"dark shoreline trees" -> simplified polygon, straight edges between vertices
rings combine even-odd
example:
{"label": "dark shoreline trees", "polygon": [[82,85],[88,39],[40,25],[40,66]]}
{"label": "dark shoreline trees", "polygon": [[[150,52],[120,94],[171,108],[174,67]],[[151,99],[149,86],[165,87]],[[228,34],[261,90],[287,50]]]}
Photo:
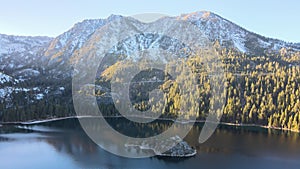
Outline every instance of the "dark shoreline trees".
{"label": "dark shoreline trees", "polygon": [[[161,83],[153,82],[153,84],[138,83],[133,85],[133,105],[136,109],[143,110],[150,109],[154,110],[165,106],[162,117],[175,118],[179,115],[180,104],[185,104],[194,107],[199,107],[199,109],[184,113],[186,119],[196,116],[198,120],[204,120],[207,116],[212,100],[217,101],[225,97],[226,103],[223,108],[223,114],[220,121],[237,124],[254,124],[300,131],[300,54],[295,52],[280,54],[265,54],[261,56],[252,56],[232,51],[224,49],[219,51],[225,72],[226,80],[225,84],[226,90],[226,94],[222,96],[211,96],[210,78],[202,64],[201,56],[190,57],[187,61],[197,78],[198,88],[195,92],[198,98],[191,98],[187,96],[182,97],[176,79],[172,79],[168,76],[161,73],[157,75],[163,82]],[[24,121],[66,116],[75,115],[72,101],[71,82],[69,81],[62,82],[66,84],[66,91],[59,96],[55,95],[45,97],[43,100],[36,100],[30,104],[25,98],[32,98],[32,94],[23,92],[21,93],[12,93],[12,100],[1,100],[0,105],[0,121]],[[110,85],[109,84],[111,76],[117,68],[121,66],[123,71],[132,64],[125,65],[121,65],[117,62],[105,70],[101,77],[97,80],[96,84],[105,87],[109,91],[95,91],[95,92],[101,103],[98,104],[99,108],[108,115],[120,115],[111,101],[101,102],[101,100],[109,94]],[[149,97],[145,92],[150,92],[144,88],[161,89],[164,93],[165,102],[164,105],[148,105]],[[189,83],[187,74],[181,74],[177,79]],[[142,78],[134,79],[137,81],[147,80],[144,74]],[[27,82],[24,87],[32,87],[34,84]],[[154,73],[149,70],[149,78],[153,78]],[[9,107],[8,101],[13,101]],[[122,78],[118,81],[122,84]],[[86,94],[83,90],[82,94]],[[59,84],[52,84],[56,86]],[[216,111],[222,111],[221,109]]]}

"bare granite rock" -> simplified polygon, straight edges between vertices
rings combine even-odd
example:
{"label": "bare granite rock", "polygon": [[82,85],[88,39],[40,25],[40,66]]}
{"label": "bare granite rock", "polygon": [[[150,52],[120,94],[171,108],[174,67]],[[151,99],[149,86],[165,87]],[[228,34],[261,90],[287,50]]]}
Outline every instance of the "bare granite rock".
{"label": "bare granite rock", "polygon": [[151,150],[156,154],[154,155],[165,157],[191,157],[196,155],[197,151],[191,147],[188,143],[184,141],[178,136],[175,136],[168,139],[162,140],[154,139],[150,141],[146,141],[146,140],[140,142],[132,143],[127,143],[126,142],[125,147],[137,147],[142,150]]}

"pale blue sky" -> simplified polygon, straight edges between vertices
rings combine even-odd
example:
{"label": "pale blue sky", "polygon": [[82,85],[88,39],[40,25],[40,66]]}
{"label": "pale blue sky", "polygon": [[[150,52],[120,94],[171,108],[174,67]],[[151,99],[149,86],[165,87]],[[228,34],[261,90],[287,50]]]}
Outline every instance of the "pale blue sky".
{"label": "pale blue sky", "polygon": [[196,11],[206,10],[214,12],[228,19],[249,30],[265,36],[277,38],[293,42],[300,42],[300,1],[298,0],[208,0],[107,0],[105,1],[99,0],[25,0],[0,0],[0,33],[19,35],[45,35],[54,37],[62,33],[70,28],[76,23],[84,19],[99,18],[105,18],[112,14],[131,15],[148,12],[161,13],[171,15],[178,15],[182,13],[188,13]]}

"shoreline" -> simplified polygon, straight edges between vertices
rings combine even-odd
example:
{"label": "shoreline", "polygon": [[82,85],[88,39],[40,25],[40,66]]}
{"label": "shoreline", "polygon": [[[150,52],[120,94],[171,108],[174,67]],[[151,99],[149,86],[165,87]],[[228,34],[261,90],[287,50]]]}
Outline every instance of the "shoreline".
{"label": "shoreline", "polygon": [[[123,116],[90,116],[86,115],[88,116],[71,116],[65,117],[53,118],[41,120],[36,120],[21,122],[0,122],[0,127],[2,127],[5,125],[30,125],[39,124],[56,121],[71,119],[91,118],[127,118]],[[300,131],[296,130],[292,130],[287,128],[275,127],[266,126],[262,125],[254,124],[239,124],[224,122],[218,122],[218,125],[230,126],[241,127],[255,127],[265,129],[270,129],[283,131],[287,131],[291,132],[300,133]],[[157,120],[164,121],[171,121],[175,123],[185,124],[192,123],[204,123],[206,122],[211,123],[215,123],[215,122],[203,120],[196,120],[194,121],[190,120],[184,121],[180,121],[168,118],[161,118],[155,119],[151,117],[141,116],[128,116],[126,117],[137,118],[141,118]]]}

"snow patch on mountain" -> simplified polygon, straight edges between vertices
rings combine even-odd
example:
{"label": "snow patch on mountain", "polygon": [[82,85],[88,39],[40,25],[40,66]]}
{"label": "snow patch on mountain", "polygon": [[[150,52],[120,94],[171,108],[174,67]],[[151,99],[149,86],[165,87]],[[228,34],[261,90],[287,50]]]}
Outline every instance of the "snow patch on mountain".
{"label": "snow patch on mountain", "polygon": [[45,53],[46,56],[50,56],[53,61],[50,63],[55,63],[60,57],[64,55],[69,56],[77,49],[80,49],[82,46],[95,31],[109,22],[118,18],[120,18],[123,16],[116,15],[112,15],[106,19],[93,19],[85,20],[81,22],[74,25],[71,29],[64,33],[60,35],[52,41]]}
{"label": "snow patch on mountain", "polygon": [[208,11],[201,11],[188,14],[184,14],[178,17],[179,20],[186,20],[190,22],[200,28],[209,39],[213,42],[218,40],[223,47],[229,48],[233,48],[237,49],[242,52],[246,53],[257,54],[257,50],[256,52],[255,49],[259,48],[263,50],[271,50],[277,52],[282,48],[286,47],[287,48],[292,48],[297,51],[300,51],[300,46],[297,44],[288,43],[277,39],[267,38],[249,31],[223,18],[218,15]]}
{"label": "snow patch on mountain", "polygon": [[11,77],[7,75],[0,72],[0,84],[2,84],[10,81],[13,79]]}
{"label": "snow patch on mountain", "polygon": [[6,74],[0,72],[0,84],[2,84],[9,83],[9,82],[13,84],[16,84],[20,82],[20,80],[14,78]]}
{"label": "snow patch on mountain", "polygon": [[26,88],[16,87],[6,86],[8,87],[0,88],[0,99],[11,99],[11,95],[14,93],[19,93],[21,92],[30,93],[28,92],[33,93],[33,98],[35,99],[30,101],[33,102],[34,102],[34,100],[38,100],[42,100],[45,96],[46,95],[51,91],[50,87],[44,88],[43,89],[39,87],[30,88]]}
{"label": "snow patch on mountain", "polygon": [[178,17],[178,19],[185,20],[186,20],[194,24],[198,27],[199,27],[201,31],[203,31],[206,36],[212,41],[214,41],[219,40],[220,44],[224,44],[230,42],[232,43],[233,47],[234,47],[242,52],[247,52],[247,49],[245,47],[245,40],[248,33],[243,29],[227,20],[218,16],[218,15],[208,11],[199,11],[201,12],[196,12],[188,14],[184,14]]}
{"label": "snow patch on mountain", "polygon": [[34,53],[34,48],[41,47],[48,43],[53,38],[45,37],[39,37],[21,36],[15,36],[0,34],[0,56],[2,56],[4,54],[20,53],[24,52],[29,51],[32,53]]}
{"label": "snow patch on mountain", "polygon": [[0,97],[1,99],[5,98],[9,98],[11,94],[15,92],[15,93],[24,92],[28,92],[32,90],[27,88],[22,88],[16,87],[18,88],[14,87],[3,87],[5,88],[0,88]]}
{"label": "snow patch on mountain", "polygon": [[10,96],[10,95],[13,91],[11,87],[6,87],[1,89],[0,90],[0,98],[4,98],[8,96]]}
{"label": "snow patch on mountain", "polygon": [[19,77],[21,78],[36,77],[40,75],[40,71],[29,68],[27,69],[23,69],[19,71],[16,71],[14,74],[14,75]]}
{"label": "snow patch on mountain", "polygon": [[[109,51],[108,54],[113,54],[121,56],[126,56],[127,58],[125,59],[131,59],[135,61],[140,59],[142,57],[139,55],[135,55],[136,50],[137,51],[142,51],[150,49],[162,49],[170,53],[174,56],[180,57],[183,58],[188,57],[192,52],[190,48],[184,44],[173,38],[158,34],[148,33],[141,33],[143,34],[138,34],[125,40],[120,42]],[[158,54],[156,56],[152,51],[151,55],[151,59],[158,60],[166,61],[166,59],[169,60],[172,58],[168,58],[168,59],[163,57]]]}
{"label": "snow patch on mountain", "polygon": [[44,98],[44,94],[42,93],[37,94],[35,95],[35,99],[40,100],[42,100]]}

